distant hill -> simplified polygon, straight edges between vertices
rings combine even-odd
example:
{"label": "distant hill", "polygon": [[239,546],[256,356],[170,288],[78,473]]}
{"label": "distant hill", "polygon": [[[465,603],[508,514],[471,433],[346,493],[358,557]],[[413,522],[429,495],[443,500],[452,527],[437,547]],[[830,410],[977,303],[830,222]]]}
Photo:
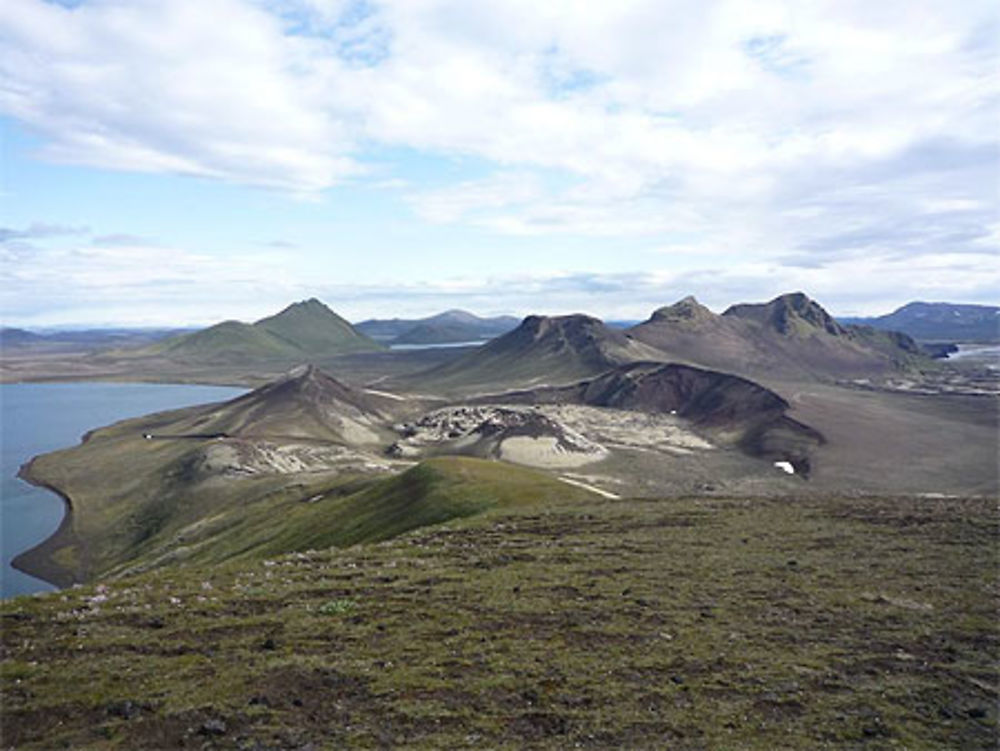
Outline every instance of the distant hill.
{"label": "distant hill", "polygon": [[628,329],[642,322],[641,320],[635,319],[605,319],[604,322],[609,328],[624,329]]}
{"label": "distant hill", "polygon": [[23,329],[11,327],[0,327],[0,348],[20,348],[44,342],[45,338],[42,336]]}
{"label": "distant hill", "polygon": [[421,319],[374,319],[361,322],[354,326],[357,330],[377,341],[392,344],[440,344],[487,340],[515,329],[519,323],[519,319],[511,316],[503,316],[491,318],[482,318],[461,310],[450,310],[437,315]]}
{"label": "distant hill", "polygon": [[733,305],[719,316],[690,297],[658,310],[645,322],[628,330],[635,339],[664,351],[669,359],[752,377],[829,379],[873,376],[931,364],[918,345],[908,335],[839,323],[817,303],[800,292],[780,296],[766,303]]}
{"label": "distant hill", "polygon": [[183,329],[143,328],[97,328],[34,332],[23,329],[3,326],[0,330],[0,347],[13,350],[38,350],[48,352],[86,352],[114,348],[140,347],[171,336],[175,336],[188,331]]}
{"label": "distant hill", "polygon": [[920,341],[989,342],[1000,342],[1000,306],[942,303],[911,302],[886,315],[867,318],[840,318],[841,323],[865,325],[878,329],[900,331]]}
{"label": "distant hill", "polygon": [[660,353],[650,347],[633,340],[627,333],[608,327],[598,319],[580,314],[553,317],[529,316],[514,330],[495,339],[451,362],[411,377],[426,388],[469,392],[488,388],[498,389],[539,384],[566,383],[597,374],[622,364],[639,360],[661,359]]}
{"label": "distant hill", "polygon": [[162,355],[176,360],[211,363],[249,363],[262,360],[301,360],[354,352],[378,350],[381,346],[360,332],[318,300],[312,299],[290,305],[279,313],[250,324],[234,321],[226,321],[190,334],[170,338],[147,349],[146,354]]}
{"label": "distant hill", "polygon": [[379,349],[378,345],[317,299],[313,298],[290,305],[278,314],[257,321],[253,326],[306,353],[332,354]]}

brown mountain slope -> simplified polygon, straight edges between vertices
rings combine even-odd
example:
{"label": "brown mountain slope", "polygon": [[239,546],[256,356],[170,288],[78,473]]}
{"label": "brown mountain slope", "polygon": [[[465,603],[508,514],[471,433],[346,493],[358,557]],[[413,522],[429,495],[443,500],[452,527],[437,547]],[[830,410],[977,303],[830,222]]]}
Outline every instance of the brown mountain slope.
{"label": "brown mountain slope", "polygon": [[691,298],[657,311],[645,322],[629,330],[635,339],[666,352],[672,359],[749,376],[780,380],[830,380],[879,376],[903,370],[934,366],[910,337],[894,332],[881,332],[871,328],[840,325],[818,304],[800,292],[780,296],[767,303],[734,305],[718,316]]}
{"label": "brown mountain slope", "polygon": [[193,415],[164,427],[162,432],[252,438],[269,437],[302,438],[348,444],[372,442],[377,438],[374,430],[386,420],[386,401],[370,393],[350,387],[310,365],[293,369],[284,377],[233,400],[201,410]]}

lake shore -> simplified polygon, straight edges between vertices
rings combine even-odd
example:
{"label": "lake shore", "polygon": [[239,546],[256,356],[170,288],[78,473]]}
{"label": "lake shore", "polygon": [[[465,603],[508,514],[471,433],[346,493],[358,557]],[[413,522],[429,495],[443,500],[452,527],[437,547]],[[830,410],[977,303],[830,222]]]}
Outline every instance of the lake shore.
{"label": "lake shore", "polygon": [[36,545],[20,553],[11,560],[11,567],[61,588],[80,582],[79,572],[58,563],[54,559],[54,555],[61,549],[72,543],[80,545],[73,528],[73,501],[69,495],[37,473],[34,467],[37,456],[33,458],[19,468],[17,476],[31,485],[47,490],[60,498],[64,505],[64,516],[56,531]]}
{"label": "lake shore", "polygon": [[94,550],[79,537],[81,503],[86,503],[86,493],[47,461],[54,452],[86,445],[89,438],[103,427],[143,415],[225,400],[246,393],[246,389],[186,384],[150,384],[85,382],[2,385],[4,439],[2,472],[3,556],[4,573],[0,580],[0,596],[6,598],[64,587],[85,579]]}

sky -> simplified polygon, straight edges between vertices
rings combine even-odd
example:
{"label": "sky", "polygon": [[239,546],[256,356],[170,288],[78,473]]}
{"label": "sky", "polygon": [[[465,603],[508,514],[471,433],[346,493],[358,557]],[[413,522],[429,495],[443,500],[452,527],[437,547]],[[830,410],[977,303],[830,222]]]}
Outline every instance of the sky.
{"label": "sky", "polygon": [[879,315],[912,300],[1000,304],[1000,211],[998,162],[1000,7],[992,0],[796,1],[617,0],[613,3],[558,0],[4,0],[0,5],[0,310],[4,325],[39,327],[80,325],[181,326],[260,318],[302,298],[318,297],[348,319],[425,315],[460,307],[483,315],[585,312],[607,318],[638,319],[691,293],[714,310],[801,289],[837,315]]}

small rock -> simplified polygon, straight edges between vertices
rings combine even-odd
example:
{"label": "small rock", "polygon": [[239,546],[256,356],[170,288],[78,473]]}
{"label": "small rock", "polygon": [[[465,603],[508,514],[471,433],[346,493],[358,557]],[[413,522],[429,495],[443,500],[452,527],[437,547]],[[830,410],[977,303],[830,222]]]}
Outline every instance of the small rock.
{"label": "small rock", "polygon": [[140,708],[130,700],[124,700],[124,701],[111,704],[106,708],[109,715],[120,717],[127,720],[131,719],[140,713]]}
{"label": "small rock", "polygon": [[220,719],[210,719],[203,723],[199,730],[199,734],[207,736],[220,736],[225,734],[227,730],[226,723]]}

